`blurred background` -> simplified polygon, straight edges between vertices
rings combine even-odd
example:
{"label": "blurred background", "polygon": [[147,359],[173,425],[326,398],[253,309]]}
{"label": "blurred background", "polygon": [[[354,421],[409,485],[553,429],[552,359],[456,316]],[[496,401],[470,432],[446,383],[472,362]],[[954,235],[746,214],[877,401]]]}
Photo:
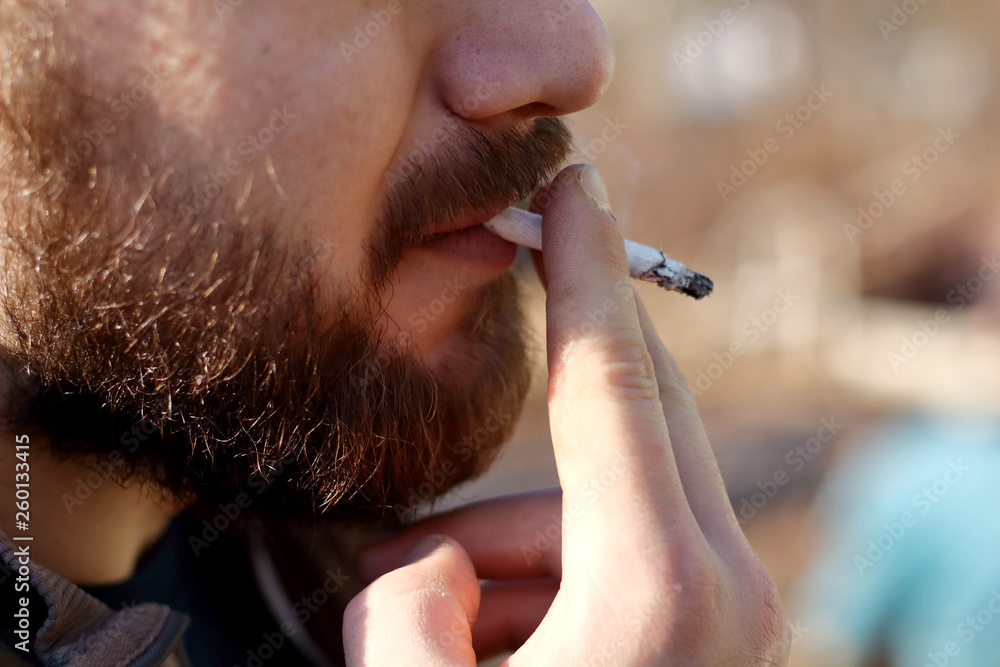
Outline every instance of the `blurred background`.
{"label": "blurred background", "polygon": [[[600,167],[628,237],[660,248],[716,280],[716,293],[700,303],[650,286],[639,288],[660,332],[693,386],[733,502],[746,534],[773,574],[785,600],[794,665],[1000,665],[1000,278],[1000,122],[999,3],[921,0],[721,0],[593,0],[616,42],[617,72],[610,92],[597,106],[571,118],[580,159]],[[532,397],[514,440],[491,473],[453,495],[444,505],[557,484],[546,417],[544,368],[540,366]],[[534,285],[530,305],[537,331],[543,332],[544,296]]]}

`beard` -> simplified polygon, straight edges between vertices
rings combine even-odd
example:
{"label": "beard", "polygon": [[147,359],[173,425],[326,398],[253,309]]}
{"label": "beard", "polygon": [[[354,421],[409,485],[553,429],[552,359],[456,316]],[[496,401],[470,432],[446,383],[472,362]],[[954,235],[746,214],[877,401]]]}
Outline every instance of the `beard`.
{"label": "beard", "polygon": [[387,339],[382,304],[404,251],[426,239],[436,225],[503,200],[524,199],[555,173],[570,152],[570,134],[557,118],[539,118],[521,129],[480,131],[457,122],[436,154],[395,169],[358,279],[321,295],[317,266],[336,259],[316,239],[296,242],[279,234],[279,212],[247,209],[235,183],[206,208],[190,187],[191,173],[175,161],[139,169],[133,154],[155,156],[155,148],[130,122],[90,152],[81,151],[95,115],[87,96],[70,83],[83,75],[48,64],[38,72],[25,65],[5,82],[13,92],[0,106],[2,149],[5,291],[0,297],[6,327],[4,349],[11,389],[6,416],[8,427],[37,434],[57,457],[94,459],[119,482],[143,484],[207,517],[246,493],[252,503],[248,513],[310,521],[320,517],[366,522],[409,511],[484,471],[513,429],[529,385],[530,363],[515,277],[509,273],[475,293],[443,361],[431,368],[416,350]]}

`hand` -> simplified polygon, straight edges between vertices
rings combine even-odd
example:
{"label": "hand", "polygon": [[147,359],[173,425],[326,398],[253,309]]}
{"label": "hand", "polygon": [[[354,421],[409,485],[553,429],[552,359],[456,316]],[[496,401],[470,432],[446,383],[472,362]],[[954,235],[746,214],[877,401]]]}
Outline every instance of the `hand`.
{"label": "hand", "polygon": [[[505,664],[512,666],[597,665],[757,666],[786,664],[788,648],[782,641],[783,617],[773,581],[747,543],[732,510],[693,399],[684,378],[657,335],[629,280],[621,231],[608,209],[596,169],[573,165],[536,196],[534,205],[543,215],[545,254],[535,259],[547,288],[547,331],[550,424],[562,492],[527,495],[481,503],[417,523],[364,555],[361,566],[376,580],[351,602],[343,621],[348,666],[429,665],[475,666],[476,657],[519,646]],[[478,578],[491,580],[481,588]]]}

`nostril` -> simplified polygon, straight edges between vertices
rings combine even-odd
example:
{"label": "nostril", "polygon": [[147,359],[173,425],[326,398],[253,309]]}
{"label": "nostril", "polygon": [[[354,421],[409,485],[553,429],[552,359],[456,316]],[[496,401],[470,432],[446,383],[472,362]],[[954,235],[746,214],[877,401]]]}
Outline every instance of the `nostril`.
{"label": "nostril", "polygon": [[541,116],[553,116],[558,115],[556,109],[552,105],[541,102],[532,102],[513,109],[510,113],[516,120],[523,121],[527,121],[533,118]]}

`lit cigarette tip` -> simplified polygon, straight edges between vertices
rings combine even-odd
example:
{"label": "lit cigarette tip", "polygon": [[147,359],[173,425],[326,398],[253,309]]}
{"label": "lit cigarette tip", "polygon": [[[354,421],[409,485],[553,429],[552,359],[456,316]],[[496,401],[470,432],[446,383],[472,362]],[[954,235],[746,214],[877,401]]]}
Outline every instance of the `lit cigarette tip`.
{"label": "lit cigarette tip", "polygon": [[[692,271],[681,263],[668,257],[658,250],[626,239],[625,246],[630,275],[634,278],[655,283],[661,287],[670,291],[677,291],[697,299],[703,298],[712,293],[714,286],[713,281],[702,274]],[[542,250],[542,216],[534,213],[515,208],[508,208],[483,225],[499,236],[511,242],[538,250]]]}
{"label": "lit cigarette tip", "polygon": [[711,294],[714,288],[713,280],[704,275],[685,268],[686,274],[680,282],[671,277],[662,277],[654,270],[647,277],[643,275],[642,279],[655,283],[667,290],[678,291],[699,300]]}
{"label": "lit cigarette tip", "polygon": [[700,299],[711,294],[714,288],[714,283],[711,279],[704,275],[696,272],[692,272],[693,274],[691,282],[689,286],[682,291],[696,299]]}

